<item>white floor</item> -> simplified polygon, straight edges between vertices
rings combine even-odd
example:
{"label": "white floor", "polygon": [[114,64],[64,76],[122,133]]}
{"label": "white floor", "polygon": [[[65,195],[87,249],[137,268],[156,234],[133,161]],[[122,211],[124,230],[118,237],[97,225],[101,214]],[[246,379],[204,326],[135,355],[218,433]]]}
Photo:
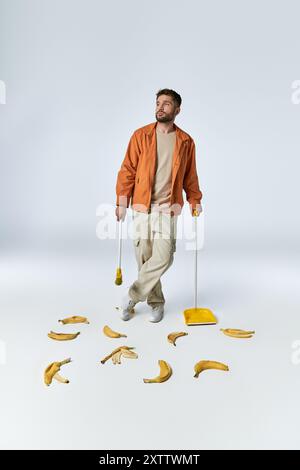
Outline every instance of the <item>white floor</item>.
{"label": "white floor", "polygon": [[[147,322],[148,308],[145,303],[137,305],[135,318],[126,323],[121,321],[115,308],[119,303],[123,289],[135,279],[136,267],[131,245],[124,251],[123,272],[124,284],[118,288],[114,283],[116,259],[114,246],[104,244],[95,255],[49,254],[9,253],[1,255],[0,272],[1,291],[0,356],[1,417],[0,446],[6,449],[161,449],[300,448],[298,424],[300,419],[299,393],[300,367],[297,352],[300,348],[299,289],[299,256],[271,252],[215,251],[207,248],[199,253],[199,304],[212,309],[219,319],[218,326],[188,327],[184,326],[182,310],[193,306],[193,252],[186,253],[178,244],[173,266],[162,279],[166,302],[165,319],[157,325]],[[64,367],[62,374],[71,379],[68,385],[56,383],[47,388],[43,382],[43,371],[48,363],[71,356],[72,362]],[[140,357],[136,360],[127,360],[120,366],[114,366],[111,362],[101,365],[99,360],[119,344],[134,345]],[[193,376],[193,365],[201,359],[217,360],[229,364],[230,372],[207,371],[196,380]],[[173,377],[163,384],[144,384],[142,378],[158,375],[158,359],[166,359],[173,367]],[[257,333],[251,340],[237,340],[226,337],[219,331],[220,327],[254,329]],[[82,331],[76,341],[59,343],[46,338],[50,329],[61,331]],[[85,315],[91,320],[91,325],[59,326],[58,319],[74,314]],[[125,341],[107,339],[101,331],[104,324],[127,334]],[[188,331],[189,335],[178,340],[176,349],[166,341],[166,334],[178,330]]]}

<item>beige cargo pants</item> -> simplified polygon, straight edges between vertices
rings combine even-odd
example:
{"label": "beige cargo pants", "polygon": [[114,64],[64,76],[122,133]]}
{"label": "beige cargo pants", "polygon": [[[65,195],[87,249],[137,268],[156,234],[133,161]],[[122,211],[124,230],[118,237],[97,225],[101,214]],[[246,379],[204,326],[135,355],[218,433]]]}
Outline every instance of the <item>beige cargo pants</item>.
{"label": "beige cargo pants", "polygon": [[165,303],[165,299],[162,290],[161,277],[173,263],[174,255],[176,248],[177,222],[178,216],[171,215],[160,211],[152,211],[149,213],[145,213],[133,210],[133,240],[136,258],[138,266],[138,279],[129,287],[129,296],[136,302],[147,300],[148,305],[154,307]]}

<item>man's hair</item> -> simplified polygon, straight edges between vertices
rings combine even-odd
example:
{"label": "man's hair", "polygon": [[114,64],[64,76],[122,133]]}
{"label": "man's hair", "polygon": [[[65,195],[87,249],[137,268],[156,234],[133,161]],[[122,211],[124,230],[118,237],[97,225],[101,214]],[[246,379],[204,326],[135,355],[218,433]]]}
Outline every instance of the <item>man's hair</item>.
{"label": "man's hair", "polygon": [[160,95],[167,95],[172,97],[174,102],[179,108],[182,102],[181,96],[175,91],[174,90],[165,88],[166,89],[161,89],[157,92],[156,96],[156,100]]}

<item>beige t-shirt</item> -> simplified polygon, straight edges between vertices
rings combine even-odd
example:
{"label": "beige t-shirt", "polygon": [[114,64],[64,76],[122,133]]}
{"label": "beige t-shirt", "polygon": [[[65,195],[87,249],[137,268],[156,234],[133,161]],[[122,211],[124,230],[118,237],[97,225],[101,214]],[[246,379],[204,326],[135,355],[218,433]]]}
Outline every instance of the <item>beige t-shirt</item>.
{"label": "beige t-shirt", "polygon": [[156,129],[157,149],[157,156],[155,177],[152,188],[151,203],[151,210],[158,210],[166,213],[170,212],[169,208],[171,204],[171,193],[172,171],[172,164],[173,156],[176,140],[176,131],[168,133],[163,133]]}

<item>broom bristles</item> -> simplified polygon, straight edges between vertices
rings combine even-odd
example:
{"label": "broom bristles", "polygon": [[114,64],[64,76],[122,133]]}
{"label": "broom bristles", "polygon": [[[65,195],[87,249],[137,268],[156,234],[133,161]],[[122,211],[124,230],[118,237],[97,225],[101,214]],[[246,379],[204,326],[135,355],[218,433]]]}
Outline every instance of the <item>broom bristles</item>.
{"label": "broom bristles", "polygon": [[121,285],[122,283],[122,273],[121,268],[117,268],[115,283],[117,285]]}

